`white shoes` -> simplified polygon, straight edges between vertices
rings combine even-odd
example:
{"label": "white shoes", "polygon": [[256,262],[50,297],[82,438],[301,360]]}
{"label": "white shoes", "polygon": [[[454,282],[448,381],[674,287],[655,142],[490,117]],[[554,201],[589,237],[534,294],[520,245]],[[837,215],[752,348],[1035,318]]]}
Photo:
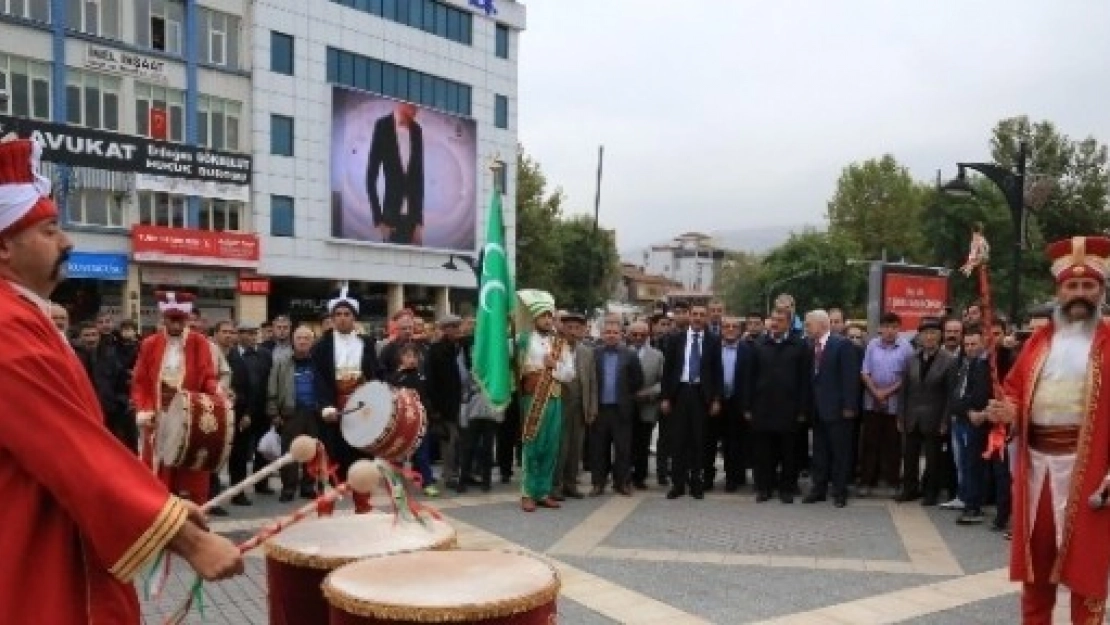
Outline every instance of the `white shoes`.
{"label": "white shoes", "polygon": [[940,505],[940,508],[948,510],[965,510],[965,504],[958,497]]}

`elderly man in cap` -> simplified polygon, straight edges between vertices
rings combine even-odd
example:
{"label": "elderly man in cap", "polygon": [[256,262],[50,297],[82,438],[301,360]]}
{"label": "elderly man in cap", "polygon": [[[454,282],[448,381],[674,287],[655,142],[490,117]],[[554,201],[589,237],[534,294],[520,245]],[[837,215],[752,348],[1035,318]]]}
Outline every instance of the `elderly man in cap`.
{"label": "elderly man in cap", "polygon": [[1099,317],[1099,307],[1105,302],[1110,263],[1110,239],[1102,237],[1074,237],[1049,245],[1048,254],[1056,283],[1056,308],[1048,325],[1038,328],[1026,343],[1004,384],[1004,397],[989,402],[986,416],[994,423],[1012,425],[1017,441],[1013,487],[1013,530],[1010,578],[1023,583],[1021,606],[1023,624],[1038,625],[1051,623],[1059,583],[1071,590],[1071,623],[1103,623],[1110,565],[1110,511],[1107,503],[1110,477],[1110,326]]}
{"label": "elderly man in cap", "polygon": [[463,348],[460,339],[460,318],[454,315],[448,315],[439,319],[437,324],[441,337],[429,346],[425,370],[429,398],[428,416],[439,439],[442,460],[442,476],[448,487],[454,487],[459,492],[465,492],[469,478],[468,467],[460,467],[462,433],[460,429],[460,411],[467,394],[469,378],[469,355]]}
{"label": "elderly man in cap", "polygon": [[593,422],[597,414],[597,377],[592,348],[583,341],[587,328],[585,315],[576,312],[560,311],[560,333],[574,354],[575,378],[563,386],[562,405],[562,426],[559,455],[555,476],[552,498],[563,501],[566,497],[581,499],[584,495],[579,491],[577,483],[579,472],[582,467],[582,456],[587,425]]}
{"label": "elderly man in cap", "polygon": [[548,292],[526,289],[518,292],[517,327],[525,330],[517,336],[517,355],[518,361],[522,442],[522,467],[523,471],[521,508],[526,512],[534,512],[538,507],[557,508],[562,506],[552,497],[554,476],[557,464],[562,427],[562,388],[574,379],[575,373],[574,355],[564,338],[554,333],[554,299]]}
{"label": "elderly man in cap", "polygon": [[[50,197],[50,182],[38,172],[41,144],[6,136],[0,143],[0,343],[6,349],[0,363],[0,383],[6,414],[0,423],[0,548],[8,564],[0,574],[0,605],[5,623],[48,623],[52,625],[139,624],[140,611],[133,581],[139,571],[164,549],[181,555],[204,579],[219,579],[243,572],[243,559],[232,542],[207,530],[199,508],[174,496],[104,426],[95,393],[80,363],[51,324],[49,296],[61,281],[72,243],[59,225],[57,208]],[[215,391],[215,375],[201,368],[190,380]],[[201,339],[191,352],[205,358],[208,350]],[[151,416],[157,404],[150,401],[144,407]]]}
{"label": "elderly man in cap", "polygon": [[[900,502],[908,502],[922,497],[922,506],[936,506],[942,479],[941,457],[942,449],[949,427],[946,411],[949,394],[948,385],[952,367],[956,366],[956,360],[945,350],[939,349],[943,326],[939,318],[927,317],[920,322],[918,330],[919,349],[911,356],[903,370],[897,405],[897,425],[903,441],[903,468],[902,491],[895,499]],[[923,450],[925,457],[925,484],[921,484],[920,461]]]}

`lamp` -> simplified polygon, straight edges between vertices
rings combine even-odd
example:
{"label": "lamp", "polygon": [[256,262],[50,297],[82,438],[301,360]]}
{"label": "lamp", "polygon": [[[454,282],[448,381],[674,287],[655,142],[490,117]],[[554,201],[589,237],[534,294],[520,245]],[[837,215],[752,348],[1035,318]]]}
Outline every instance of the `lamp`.
{"label": "lamp", "polygon": [[453,271],[458,271],[459,269],[455,262],[455,256],[450,254],[448,261],[442,264],[442,268]]}
{"label": "lamp", "polygon": [[958,175],[940,188],[944,194],[950,197],[957,198],[969,198],[975,196],[975,191],[967,181],[965,168],[960,165]]}

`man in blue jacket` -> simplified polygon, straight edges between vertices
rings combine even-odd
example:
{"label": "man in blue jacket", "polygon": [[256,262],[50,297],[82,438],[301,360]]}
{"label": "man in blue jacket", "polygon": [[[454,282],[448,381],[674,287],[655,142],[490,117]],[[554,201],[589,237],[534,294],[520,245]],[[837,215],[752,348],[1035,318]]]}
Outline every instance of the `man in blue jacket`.
{"label": "man in blue jacket", "polygon": [[812,376],[813,454],[812,489],[802,503],[814,503],[826,500],[831,480],[834,505],[838,508],[845,507],[847,500],[847,486],[851,471],[851,459],[853,424],[857,417],[860,388],[860,363],[856,350],[850,341],[840,336],[831,334],[829,314],[823,310],[815,310],[806,315],[806,331],[810,339],[813,356],[813,369]]}

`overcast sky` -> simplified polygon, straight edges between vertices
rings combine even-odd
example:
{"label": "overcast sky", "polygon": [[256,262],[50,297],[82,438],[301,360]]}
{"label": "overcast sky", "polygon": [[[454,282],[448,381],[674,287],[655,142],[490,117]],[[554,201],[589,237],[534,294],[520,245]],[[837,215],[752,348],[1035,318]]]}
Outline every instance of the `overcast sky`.
{"label": "overcast sky", "polygon": [[1054,121],[1066,134],[1110,140],[1110,3],[1106,0],[836,0],[526,0],[529,24],[520,41],[520,136],[526,150],[540,162],[550,181],[565,188],[572,212],[593,212],[597,145],[606,146],[601,208],[601,225],[616,229],[622,251],[668,239],[677,233],[823,222],[826,203],[843,166],[890,151],[920,179],[932,179],[939,167],[954,176],[956,160],[988,159],[989,130],[998,119],[1018,114]]}

